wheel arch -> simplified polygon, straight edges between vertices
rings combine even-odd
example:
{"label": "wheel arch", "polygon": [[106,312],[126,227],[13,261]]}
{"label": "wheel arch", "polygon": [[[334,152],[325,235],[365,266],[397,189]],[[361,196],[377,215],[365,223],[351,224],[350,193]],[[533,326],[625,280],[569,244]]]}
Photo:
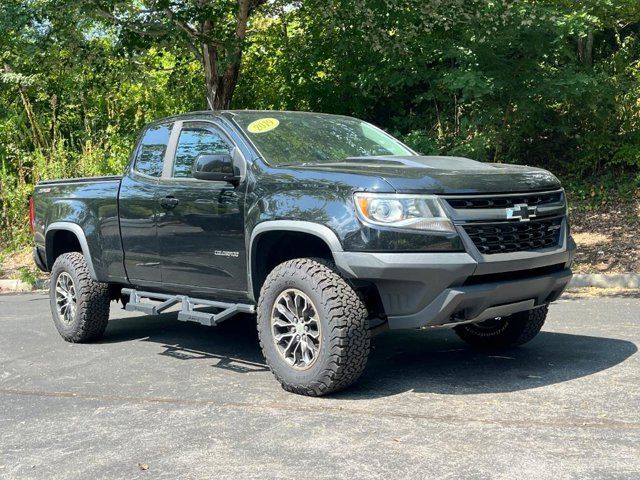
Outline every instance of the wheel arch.
{"label": "wheel arch", "polygon": [[[336,234],[328,227],[312,222],[288,220],[274,220],[260,223],[253,230],[250,239],[248,261],[248,286],[249,294],[253,300],[257,300],[263,282],[272,267],[284,261],[301,256],[314,256],[324,258],[331,261],[335,260],[333,253],[344,251]],[[268,248],[269,252],[278,252],[268,258],[262,258],[258,253],[261,248]],[[287,242],[285,251],[283,243],[276,244],[277,240]],[[301,240],[307,240],[303,246]]]}
{"label": "wheel arch", "polygon": [[97,276],[95,271],[86,236],[81,226],[77,224],[69,222],[54,222],[47,227],[45,237],[46,266],[50,272],[56,259],[64,253],[75,252],[82,253],[85,258],[92,279],[97,281]]}

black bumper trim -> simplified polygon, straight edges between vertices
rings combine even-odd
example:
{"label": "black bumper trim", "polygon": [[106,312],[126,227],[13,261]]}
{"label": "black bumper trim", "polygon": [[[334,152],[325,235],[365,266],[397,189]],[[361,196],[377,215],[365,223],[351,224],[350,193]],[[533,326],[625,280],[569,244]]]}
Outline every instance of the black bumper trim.
{"label": "black bumper trim", "polygon": [[575,247],[572,241],[569,248],[545,253],[527,252],[500,255],[493,261],[479,261],[467,253],[385,253],[363,252],[333,252],[335,263],[345,277],[368,281],[376,287],[390,328],[396,329],[445,326],[478,318],[489,308],[510,305],[499,310],[504,313],[520,307],[516,305],[533,299],[534,307],[549,303],[557,299],[566,287],[572,275],[570,270]]}
{"label": "black bumper trim", "polygon": [[[516,281],[511,281],[447,288],[423,309],[414,314],[398,316],[389,316],[389,329],[399,329],[444,326],[486,319],[487,312],[492,310],[513,313],[518,311],[530,309],[531,305],[526,302],[533,299],[533,307],[545,305],[557,299],[567,286],[572,276],[570,268],[557,273]],[[507,307],[511,305],[514,307],[500,310],[496,307]]]}

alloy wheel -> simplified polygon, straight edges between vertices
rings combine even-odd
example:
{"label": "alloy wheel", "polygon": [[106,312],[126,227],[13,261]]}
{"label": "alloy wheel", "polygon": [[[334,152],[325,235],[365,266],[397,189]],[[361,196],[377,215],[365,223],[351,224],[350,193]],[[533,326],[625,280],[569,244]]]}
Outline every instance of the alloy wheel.
{"label": "alloy wheel", "polygon": [[65,324],[69,325],[74,321],[77,308],[76,288],[73,279],[69,273],[65,272],[61,272],[56,281],[55,295],[57,312],[59,317]]}
{"label": "alloy wheel", "polygon": [[314,365],[318,357],[321,345],[321,325],[316,307],[308,296],[298,289],[287,289],[278,296],[272,309],[271,318],[272,337],[277,350],[282,358],[293,368],[299,370],[306,370]]}

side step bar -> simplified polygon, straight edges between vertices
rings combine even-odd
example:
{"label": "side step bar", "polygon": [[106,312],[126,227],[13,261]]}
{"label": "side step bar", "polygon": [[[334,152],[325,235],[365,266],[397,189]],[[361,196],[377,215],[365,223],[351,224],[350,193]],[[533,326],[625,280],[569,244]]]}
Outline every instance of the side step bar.
{"label": "side step bar", "polygon": [[[141,291],[133,289],[122,289],[122,294],[129,296],[129,300],[124,308],[128,311],[139,311],[151,315],[157,315],[174,306],[181,303],[181,308],[178,314],[178,320],[196,322],[208,326],[215,326],[237,313],[255,313],[255,308],[253,305],[236,303],[229,303],[193,298],[182,295],[172,295]],[[213,307],[222,310],[217,313],[211,313],[196,311],[195,306]],[[149,300],[151,302],[142,302],[143,299]]]}

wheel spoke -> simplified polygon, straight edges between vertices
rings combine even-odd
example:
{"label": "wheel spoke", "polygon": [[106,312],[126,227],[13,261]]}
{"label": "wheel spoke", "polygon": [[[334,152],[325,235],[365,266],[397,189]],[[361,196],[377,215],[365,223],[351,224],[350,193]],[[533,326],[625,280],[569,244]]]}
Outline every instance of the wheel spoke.
{"label": "wheel spoke", "polygon": [[279,303],[276,307],[277,311],[281,314],[288,320],[290,324],[294,322],[294,316],[292,312],[285,306]]}
{"label": "wheel spoke", "polygon": [[300,295],[296,294],[294,297],[294,303],[296,311],[297,316],[301,316],[302,311],[304,310],[304,306],[306,306],[306,300]]}
{"label": "wheel spoke", "polygon": [[295,333],[291,332],[287,332],[279,335],[275,335],[274,338],[275,339],[277,343],[281,343],[285,338],[289,338],[295,336]]}
{"label": "wheel spoke", "polygon": [[302,360],[302,342],[298,339],[296,345],[294,348],[292,352],[294,357],[294,363],[295,365],[299,365],[301,360]]}
{"label": "wheel spoke", "polygon": [[290,340],[284,350],[284,353],[287,354],[296,341],[295,334]]}
{"label": "wheel spoke", "polygon": [[309,316],[308,318],[304,319],[303,318],[303,323],[308,326],[310,325],[314,325],[318,324],[319,321],[313,316]]}
{"label": "wheel spoke", "polygon": [[285,295],[283,299],[285,303],[285,307],[289,312],[293,317],[295,306],[292,306],[292,300],[290,296],[289,295]]}
{"label": "wheel spoke", "polygon": [[314,340],[319,340],[320,336],[320,332],[311,330],[308,330],[306,333],[307,337],[308,337]]}
{"label": "wheel spoke", "polygon": [[300,342],[301,344],[302,359],[306,364],[310,364],[313,358],[313,350],[308,343],[306,339]]}
{"label": "wheel spoke", "polygon": [[272,320],[272,322],[274,327],[285,328],[291,328],[293,325],[291,323],[280,318],[276,318]]}

